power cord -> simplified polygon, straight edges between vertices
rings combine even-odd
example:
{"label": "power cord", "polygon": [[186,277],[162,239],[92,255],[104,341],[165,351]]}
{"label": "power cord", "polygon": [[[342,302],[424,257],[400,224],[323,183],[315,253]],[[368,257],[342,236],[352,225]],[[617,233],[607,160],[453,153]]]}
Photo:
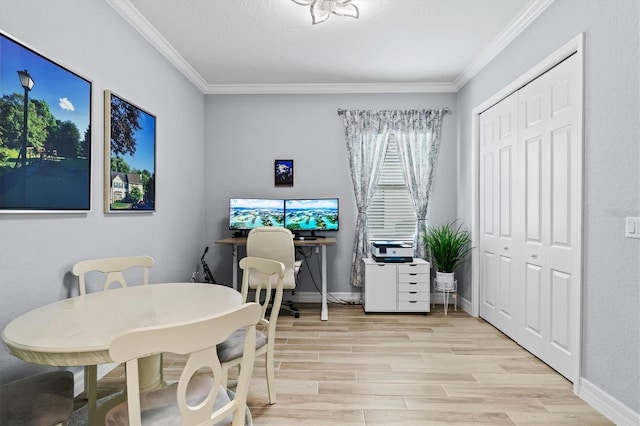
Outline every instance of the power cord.
{"label": "power cord", "polygon": [[[318,294],[323,294],[317,283],[314,275],[309,265],[310,263],[309,261],[312,256],[313,247],[296,247],[297,251],[304,259],[303,265],[305,265],[308,272],[315,288]],[[336,297],[327,293],[327,302],[329,303],[347,305],[352,304],[344,300],[336,298]],[[316,261],[317,270],[321,272],[321,266],[319,257],[315,255]],[[306,248],[310,253],[305,252]],[[332,300],[328,300],[331,298]]]}

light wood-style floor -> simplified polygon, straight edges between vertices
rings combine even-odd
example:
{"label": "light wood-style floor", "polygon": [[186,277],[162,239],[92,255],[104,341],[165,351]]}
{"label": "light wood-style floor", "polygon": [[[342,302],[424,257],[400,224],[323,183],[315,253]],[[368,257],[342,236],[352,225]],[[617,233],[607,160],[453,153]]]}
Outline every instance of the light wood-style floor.
{"label": "light wood-style floor", "polygon": [[[300,304],[301,316],[297,319],[283,312],[280,317],[277,330],[276,359],[277,403],[268,406],[263,356],[257,359],[248,401],[255,425],[430,425],[434,424],[487,425],[612,425],[610,421],[572,393],[571,383],[484,321],[471,317],[461,310],[453,311],[451,306],[446,317],[441,304],[428,314],[365,314],[361,306],[330,304],[328,322],[319,321],[320,305]],[[103,396],[123,387],[124,381],[123,367],[118,367],[98,382],[99,391]],[[176,380],[180,372],[182,358],[165,354],[165,379]]]}

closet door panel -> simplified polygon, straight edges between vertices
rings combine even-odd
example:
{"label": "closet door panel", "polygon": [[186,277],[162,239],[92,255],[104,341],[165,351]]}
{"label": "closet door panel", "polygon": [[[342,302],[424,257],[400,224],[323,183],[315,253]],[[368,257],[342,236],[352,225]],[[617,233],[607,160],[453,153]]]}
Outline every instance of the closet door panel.
{"label": "closet door panel", "polygon": [[578,123],[581,105],[578,78],[580,65],[575,54],[480,115],[480,233],[479,251],[481,287],[480,315],[573,382],[578,377],[576,352],[579,342],[578,329],[580,256],[577,244],[580,235],[579,172],[583,160],[579,158]]}
{"label": "closet door panel", "polygon": [[517,136],[516,96],[512,95],[483,113],[480,118],[481,133],[480,166],[480,209],[482,214],[480,229],[481,250],[480,255],[480,270],[483,284],[480,296],[481,300],[481,315],[499,328],[506,334],[513,338],[514,329],[513,312],[518,309],[514,304],[514,295],[518,292],[512,287],[518,283],[513,258],[515,249],[513,245],[515,224],[514,219],[514,211],[517,198],[514,193],[516,175],[515,168],[517,153],[514,149]]}

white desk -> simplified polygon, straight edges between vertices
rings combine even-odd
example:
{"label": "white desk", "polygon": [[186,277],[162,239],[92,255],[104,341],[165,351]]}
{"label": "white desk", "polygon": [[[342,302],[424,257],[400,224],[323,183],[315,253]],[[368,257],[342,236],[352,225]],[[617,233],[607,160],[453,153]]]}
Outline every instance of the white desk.
{"label": "white desk", "polygon": [[[294,246],[321,247],[321,293],[322,299],[321,320],[325,321],[328,320],[327,285],[326,250],[327,245],[336,245],[336,239],[333,237],[328,237],[324,238],[318,238],[314,240],[294,240]],[[246,238],[234,237],[216,241],[216,244],[230,245],[232,249],[233,276],[232,281],[234,289],[238,289],[238,250],[239,246],[246,246]]]}
{"label": "white desk", "polygon": [[[219,285],[192,283],[168,283],[127,287],[92,293],[63,300],[32,310],[11,321],[4,329],[2,339],[11,354],[25,361],[44,365],[63,366],[80,366],[112,363],[109,353],[109,346],[115,336],[134,328],[176,324],[224,312],[241,304],[242,298],[240,293],[231,288]],[[96,409],[94,400],[89,403],[89,424],[96,424]]]}

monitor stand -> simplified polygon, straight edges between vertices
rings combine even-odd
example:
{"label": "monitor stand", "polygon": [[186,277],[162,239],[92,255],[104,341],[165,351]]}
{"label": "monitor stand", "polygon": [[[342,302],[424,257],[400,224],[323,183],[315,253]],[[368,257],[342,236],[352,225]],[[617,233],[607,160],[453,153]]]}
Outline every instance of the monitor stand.
{"label": "monitor stand", "polygon": [[234,237],[232,238],[247,238],[248,235],[248,231],[246,230],[239,230],[234,232],[233,232],[232,236]]}
{"label": "monitor stand", "polygon": [[315,231],[310,231],[310,235],[303,235],[297,234],[299,233],[294,234],[294,240],[310,240],[310,241],[319,239],[320,238],[327,238],[324,236],[315,234]]}

